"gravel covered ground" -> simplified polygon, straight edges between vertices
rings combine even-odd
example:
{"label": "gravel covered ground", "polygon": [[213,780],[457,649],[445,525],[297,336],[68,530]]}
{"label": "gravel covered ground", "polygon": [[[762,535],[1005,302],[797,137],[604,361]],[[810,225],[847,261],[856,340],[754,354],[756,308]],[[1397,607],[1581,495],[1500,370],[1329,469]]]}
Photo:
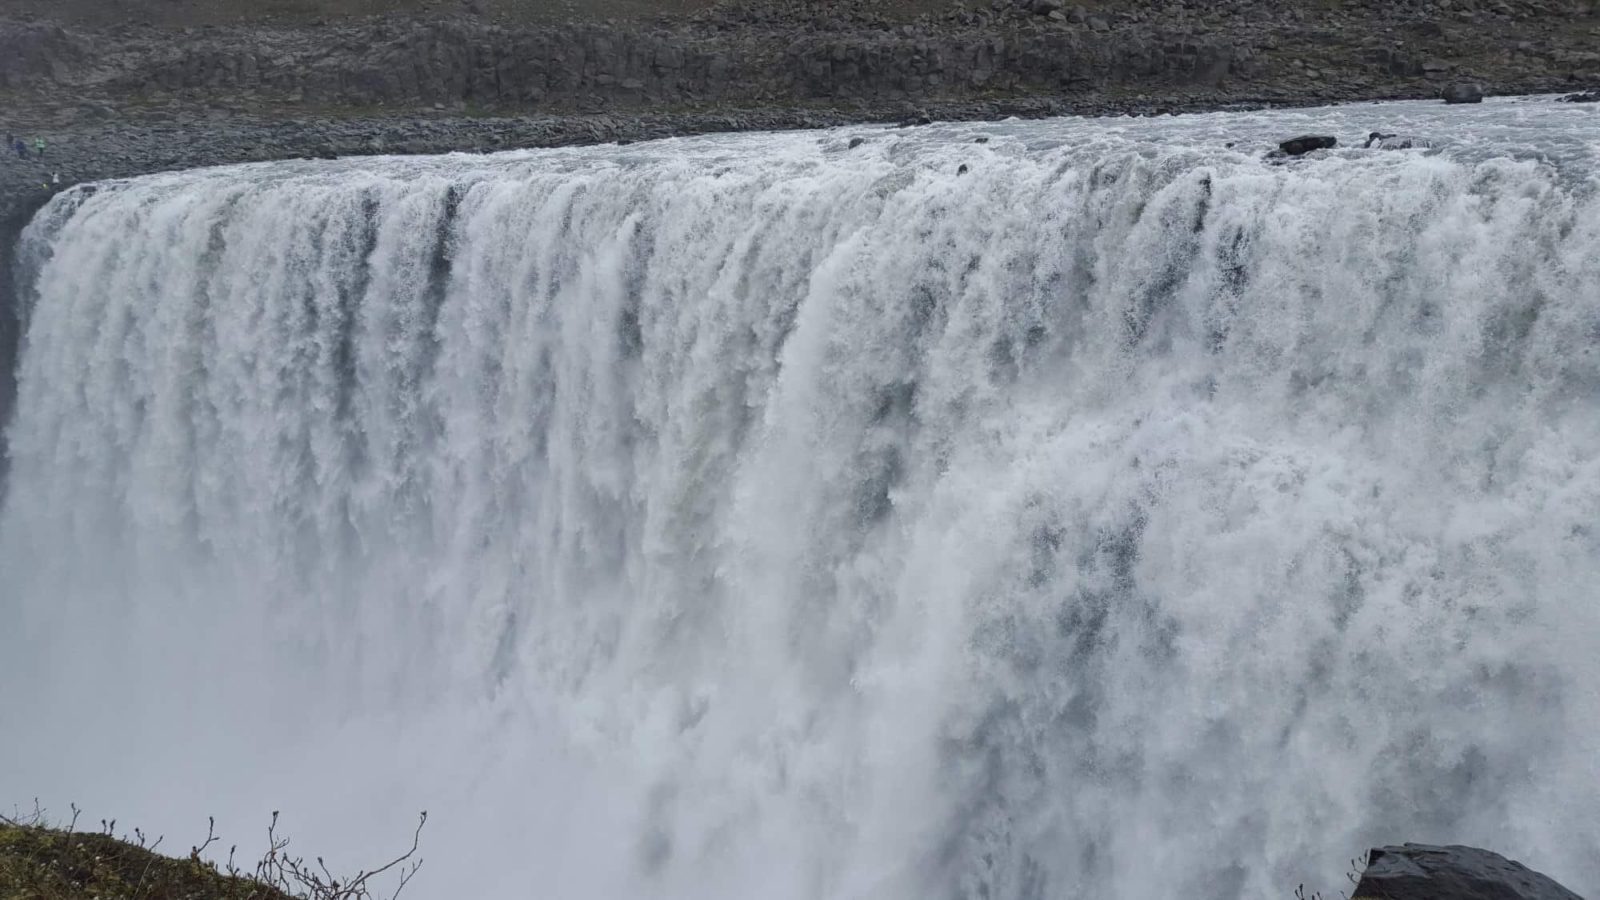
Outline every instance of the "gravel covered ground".
{"label": "gravel covered ground", "polygon": [[[779,5],[769,2],[720,2],[716,0],[8,0],[16,17],[37,17],[65,23],[102,27],[142,22],[169,27],[254,23],[305,24],[388,16],[411,17],[461,13],[507,23],[544,23],[563,21],[643,20],[715,11],[719,6],[731,10],[772,8]],[[947,10],[953,6],[974,7],[987,4],[987,0],[833,0],[810,4],[821,9],[868,12],[900,21]]]}

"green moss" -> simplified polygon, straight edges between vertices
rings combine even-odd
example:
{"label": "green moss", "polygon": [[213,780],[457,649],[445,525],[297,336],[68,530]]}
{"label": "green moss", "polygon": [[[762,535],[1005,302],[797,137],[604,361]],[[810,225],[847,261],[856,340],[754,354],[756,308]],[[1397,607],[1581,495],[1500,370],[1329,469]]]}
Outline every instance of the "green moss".
{"label": "green moss", "polygon": [[0,823],[0,900],[208,900],[291,900],[287,895],[251,880],[226,876],[209,865],[187,859],[174,859],[105,835],[66,832],[48,828]]}

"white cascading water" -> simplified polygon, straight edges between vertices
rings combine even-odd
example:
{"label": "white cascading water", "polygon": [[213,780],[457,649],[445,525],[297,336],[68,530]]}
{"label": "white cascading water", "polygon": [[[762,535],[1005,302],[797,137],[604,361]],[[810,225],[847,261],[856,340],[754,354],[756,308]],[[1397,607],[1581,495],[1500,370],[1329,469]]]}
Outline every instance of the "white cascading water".
{"label": "white cascading water", "polygon": [[[226,843],[256,851],[273,808],[302,850],[351,869],[407,845],[416,810],[432,811],[411,895],[427,898],[1287,898],[1299,882],[1332,889],[1365,846],[1403,840],[1476,843],[1521,859],[1581,892],[1600,893],[1600,114],[1539,98],[1460,109],[1408,103],[1278,113],[729,136],[619,147],[255,165],[141,178],[59,196],[23,236],[25,333],[0,535],[0,801],[137,823],[182,853],[215,812]],[[1259,158],[1275,139],[1321,130],[1356,142],[1373,128],[1433,139],[1436,150],[1344,151],[1273,166]]]}

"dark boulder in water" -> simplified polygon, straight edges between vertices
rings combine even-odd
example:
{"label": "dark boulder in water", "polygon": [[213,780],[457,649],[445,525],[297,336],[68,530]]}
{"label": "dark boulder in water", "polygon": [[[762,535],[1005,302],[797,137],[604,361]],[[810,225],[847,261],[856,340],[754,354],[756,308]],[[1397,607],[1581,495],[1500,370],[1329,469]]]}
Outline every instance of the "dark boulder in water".
{"label": "dark boulder in water", "polygon": [[1457,83],[1447,86],[1441,93],[1441,98],[1448,104],[1461,104],[1480,103],[1484,98],[1483,90],[1478,85],[1469,83]]}
{"label": "dark boulder in water", "polygon": [[1490,851],[1464,846],[1436,846],[1408,843],[1403,845],[1371,849],[1367,867],[1354,891],[1354,900],[1583,900],[1548,877]]}
{"label": "dark boulder in water", "polygon": [[1371,132],[1362,147],[1366,149],[1397,150],[1401,149],[1428,148],[1432,146],[1429,141],[1392,134],[1387,134],[1379,132]]}
{"label": "dark boulder in water", "polygon": [[1600,103],[1600,89],[1569,94],[1562,97],[1558,98],[1558,102],[1578,103]]}
{"label": "dark boulder in water", "polygon": [[1279,149],[1288,156],[1299,156],[1316,150],[1333,148],[1337,146],[1337,140],[1334,136],[1306,135],[1284,141],[1279,144]]}

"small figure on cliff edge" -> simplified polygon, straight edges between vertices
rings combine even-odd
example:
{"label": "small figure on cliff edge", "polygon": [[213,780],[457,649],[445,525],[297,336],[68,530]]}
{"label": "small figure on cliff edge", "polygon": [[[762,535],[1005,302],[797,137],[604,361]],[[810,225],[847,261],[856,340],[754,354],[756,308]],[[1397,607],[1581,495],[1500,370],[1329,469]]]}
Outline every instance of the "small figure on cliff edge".
{"label": "small figure on cliff edge", "polygon": [[28,160],[27,147],[23,140],[19,138],[14,141],[13,147],[19,159]]}
{"label": "small figure on cliff edge", "polygon": [[33,145],[35,154],[39,159],[43,159],[45,155],[46,145],[46,141],[41,137],[36,137]]}

